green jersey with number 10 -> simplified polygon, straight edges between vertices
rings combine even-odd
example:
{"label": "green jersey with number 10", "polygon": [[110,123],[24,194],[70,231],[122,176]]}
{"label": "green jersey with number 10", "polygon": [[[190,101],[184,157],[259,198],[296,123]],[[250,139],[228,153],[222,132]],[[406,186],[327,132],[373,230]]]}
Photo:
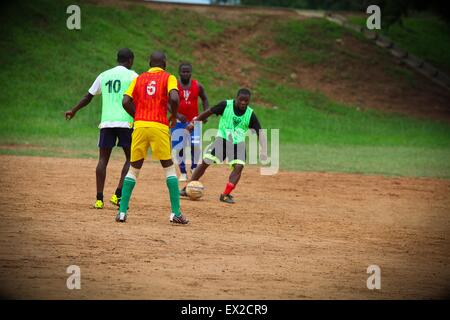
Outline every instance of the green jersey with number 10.
{"label": "green jersey with number 10", "polygon": [[122,105],[123,95],[133,80],[138,75],[133,71],[121,66],[119,66],[103,72],[100,76],[101,80],[102,106],[101,122],[99,126],[100,128],[111,127],[125,127],[132,128],[133,119],[125,110]]}

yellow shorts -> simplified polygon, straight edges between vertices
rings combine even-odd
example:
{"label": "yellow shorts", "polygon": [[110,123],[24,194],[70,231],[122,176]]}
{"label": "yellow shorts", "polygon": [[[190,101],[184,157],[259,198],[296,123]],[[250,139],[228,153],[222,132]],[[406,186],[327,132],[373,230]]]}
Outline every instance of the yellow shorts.
{"label": "yellow shorts", "polygon": [[152,158],[155,160],[166,160],[171,159],[171,146],[170,135],[168,126],[158,123],[152,122],[149,127],[139,127],[135,128],[132,134],[131,153],[131,163],[142,159],[146,159],[147,157],[148,148],[150,147],[152,151]]}

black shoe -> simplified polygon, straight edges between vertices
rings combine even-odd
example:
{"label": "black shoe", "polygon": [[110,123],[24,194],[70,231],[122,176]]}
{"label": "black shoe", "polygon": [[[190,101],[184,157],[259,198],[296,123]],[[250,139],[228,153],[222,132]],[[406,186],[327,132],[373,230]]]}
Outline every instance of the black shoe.
{"label": "black shoe", "polygon": [[173,213],[171,213],[170,218],[170,222],[176,224],[187,224],[189,222],[183,214],[181,214],[178,216],[177,216]]}
{"label": "black shoe", "polygon": [[233,196],[230,194],[226,195],[222,194],[220,196],[220,201],[223,202],[230,204],[234,204],[235,202]]}
{"label": "black shoe", "polygon": [[180,191],[180,196],[184,197],[188,197],[186,190],[186,187],[185,187],[181,190]]}

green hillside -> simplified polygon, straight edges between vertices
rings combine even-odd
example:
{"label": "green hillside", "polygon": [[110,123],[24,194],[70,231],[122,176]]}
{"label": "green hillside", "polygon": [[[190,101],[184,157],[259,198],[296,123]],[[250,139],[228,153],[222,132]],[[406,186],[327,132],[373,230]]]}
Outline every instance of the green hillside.
{"label": "green hillside", "polygon": [[[389,27],[382,26],[381,33],[389,38],[402,48],[428,61],[446,72],[450,73],[450,25],[440,18],[430,13],[423,12],[417,13],[402,19],[402,24],[396,23]],[[364,26],[366,25],[366,17],[354,16],[349,18],[351,22]]]}
{"label": "green hillside", "polygon": [[[0,123],[0,153],[54,156],[96,157],[101,100],[98,96],[70,122],[66,122],[62,114],[81,98],[99,73],[115,64],[115,52],[122,47],[130,47],[135,53],[134,69],[139,73],[147,70],[149,52],[160,48],[168,54],[168,71],[176,73],[178,63],[184,59],[194,62],[194,74],[205,86],[211,104],[233,97],[241,83],[249,83],[254,95],[253,106],[264,128],[280,128],[282,168],[296,170],[334,171],[416,176],[450,177],[450,125],[446,122],[423,120],[368,110],[359,106],[344,105],[330,100],[320,93],[300,89],[292,84],[279,82],[277,78],[292,59],[300,58],[311,64],[327,63],[350,53],[334,51],[335,39],[344,35],[364,41],[357,36],[324,20],[302,20],[287,18],[269,28],[270,34],[259,34],[243,43],[238,41],[239,35],[227,42],[232,30],[243,32],[264,21],[260,16],[237,19],[211,17],[188,10],[154,10],[136,3],[111,6],[87,2],[80,5],[82,11],[81,30],[72,32],[66,28],[66,9],[70,1],[41,1],[32,3],[18,2],[2,11],[1,27],[9,31],[0,38],[2,69],[0,75],[3,119]],[[277,44],[276,54],[265,56],[259,40],[269,37]],[[218,52],[228,52],[237,68],[233,69],[221,68],[220,62],[227,56],[218,56]],[[246,68],[253,64],[257,74],[246,74]],[[225,42],[231,51],[221,51],[220,44]],[[217,126],[217,119],[212,119],[206,127]]]}

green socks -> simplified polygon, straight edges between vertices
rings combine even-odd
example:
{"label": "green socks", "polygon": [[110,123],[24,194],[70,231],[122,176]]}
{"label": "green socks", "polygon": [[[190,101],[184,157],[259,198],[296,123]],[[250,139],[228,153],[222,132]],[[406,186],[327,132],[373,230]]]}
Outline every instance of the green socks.
{"label": "green socks", "polygon": [[126,213],[128,209],[129,205],[130,198],[134,187],[136,183],[136,180],[128,176],[126,176],[124,180],[122,191],[122,196],[120,202],[120,207],[119,212],[122,212]]}
{"label": "green socks", "polygon": [[[180,194],[178,184],[178,178],[175,176],[170,176],[166,178],[166,183],[169,190],[171,206],[172,211],[176,216],[180,216]],[[124,193],[122,196],[122,200],[123,202]]]}
{"label": "green socks", "polygon": [[[170,176],[166,178],[166,182],[169,192],[170,196],[171,208],[172,212],[177,216],[180,216],[180,194],[178,184],[178,180],[176,176]],[[122,196],[120,202],[120,207],[119,212],[126,213],[128,209],[131,196],[134,187],[136,183],[136,180],[128,176],[126,176],[124,180],[122,191]]]}

